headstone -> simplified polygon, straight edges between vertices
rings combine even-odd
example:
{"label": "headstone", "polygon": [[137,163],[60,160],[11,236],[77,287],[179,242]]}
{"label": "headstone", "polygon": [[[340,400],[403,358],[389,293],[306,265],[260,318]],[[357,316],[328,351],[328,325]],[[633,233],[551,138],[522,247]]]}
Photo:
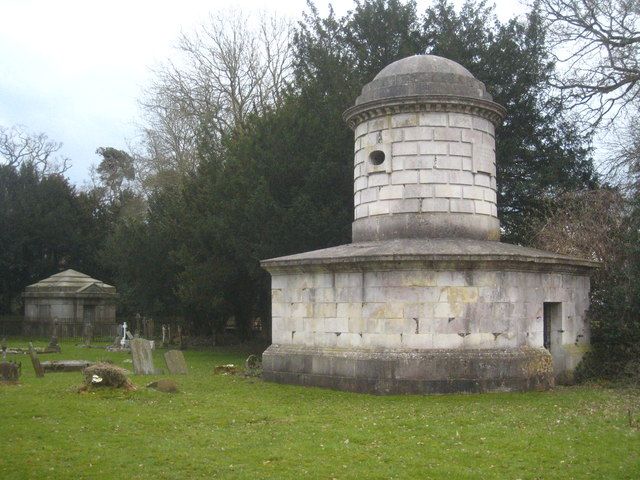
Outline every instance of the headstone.
{"label": "headstone", "polygon": [[59,344],[58,345],[58,341],[57,337],[53,336],[52,336],[48,345],[45,350],[50,353],[57,352],[55,353],[59,353],[61,352],[61,348]]}
{"label": "headstone", "polygon": [[0,361],[0,382],[17,382],[19,378],[21,371],[21,363],[16,363],[12,361],[7,362],[3,360],[4,361]]}
{"label": "headstone", "polygon": [[179,324],[177,328],[178,344],[180,350],[185,350],[186,348],[186,344],[185,339],[183,335],[182,328]]}
{"label": "headstone", "polygon": [[6,338],[3,338],[2,342],[0,345],[2,352],[2,361],[0,361],[0,381],[5,382],[14,382],[18,380],[20,375],[21,369],[21,363],[9,362],[6,360],[7,352],[7,347]]}
{"label": "headstone", "polygon": [[58,318],[56,317],[54,317],[52,324],[51,337],[53,338],[57,338],[58,336]]}
{"label": "headstone", "polygon": [[34,346],[30,341],[29,346],[29,353],[32,363],[36,376],[40,378],[44,376],[44,370],[38,358]]}
{"label": "headstone", "polygon": [[184,356],[182,352],[178,350],[170,350],[164,354],[165,361],[168,369],[171,374],[188,374],[188,368],[185,361]]}
{"label": "headstone", "polygon": [[91,344],[93,333],[93,328],[92,323],[88,322],[84,324],[84,328],[83,332],[84,342],[85,346],[89,346]]}
{"label": "headstone", "polygon": [[150,375],[156,373],[153,362],[151,342],[145,339],[139,338],[130,339],[130,345],[132,356],[134,371],[137,374]]}
{"label": "headstone", "polygon": [[142,321],[143,328],[142,330],[144,339],[145,338],[152,339],[155,335],[155,326],[153,318],[144,316],[143,318],[142,316]]}

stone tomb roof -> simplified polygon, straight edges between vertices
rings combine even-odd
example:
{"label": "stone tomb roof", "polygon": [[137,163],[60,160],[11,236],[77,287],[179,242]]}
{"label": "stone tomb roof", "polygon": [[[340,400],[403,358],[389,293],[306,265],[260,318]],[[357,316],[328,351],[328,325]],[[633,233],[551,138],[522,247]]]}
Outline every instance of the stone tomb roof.
{"label": "stone tomb roof", "polygon": [[366,119],[393,113],[430,110],[441,111],[457,111],[470,112],[487,118],[495,124],[500,124],[506,113],[503,107],[495,103],[482,82],[474,77],[465,67],[451,60],[434,55],[414,55],[392,63],[379,72],[374,79],[363,87],[360,95],[356,100],[355,105],[344,112],[343,117],[352,129]]}
{"label": "stone tomb roof", "polygon": [[319,269],[344,270],[358,269],[357,264],[364,265],[370,262],[387,263],[389,267],[398,268],[398,262],[420,264],[428,264],[433,268],[452,268],[456,269],[477,268],[512,270],[534,270],[584,273],[598,266],[599,262],[554,253],[530,248],[493,241],[484,241],[469,239],[452,239],[427,238],[423,239],[400,239],[347,244],[298,254],[263,260],[260,264],[269,271],[288,270],[295,271],[296,267],[315,265]]}
{"label": "stone tomb roof", "polygon": [[72,294],[82,296],[103,296],[107,297],[116,295],[116,291],[115,287],[77,271],[70,269],[53,275],[34,284],[30,285],[25,288],[24,296],[37,296],[43,294]]}
{"label": "stone tomb roof", "polygon": [[487,92],[483,83],[475,78],[468,70],[461,65],[448,59],[434,55],[414,55],[392,63],[379,72],[374,79],[363,87],[361,94],[356,101],[356,106],[369,102],[421,95],[455,96],[480,100],[492,101],[492,96]]}

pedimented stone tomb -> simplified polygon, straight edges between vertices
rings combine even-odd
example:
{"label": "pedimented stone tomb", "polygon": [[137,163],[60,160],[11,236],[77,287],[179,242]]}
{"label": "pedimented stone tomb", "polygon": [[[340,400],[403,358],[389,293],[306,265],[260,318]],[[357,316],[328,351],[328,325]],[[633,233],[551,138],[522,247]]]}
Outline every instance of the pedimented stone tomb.
{"label": "pedimented stone tomb", "polygon": [[26,287],[23,295],[25,307],[25,323],[52,323],[55,319],[61,326],[65,324],[82,323],[93,325],[102,324],[116,324],[116,303],[117,295],[115,287],[72,269],[68,269]]}
{"label": "pedimented stone tomb", "polygon": [[589,272],[596,264],[587,260],[501,243],[496,201],[495,128],[504,118],[505,108],[493,102],[484,85],[458,63],[436,56],[419,54],[390,64],[363,88],[355,106],[345,111],[344,119],[355,131],[353,244],[262,261],[272,277],[272,345],[262,354],[265,380],[373,393],[429,393],[543,389],[553,385],[554,377],[570,375],[590,341],[585,317],[589,302]]}

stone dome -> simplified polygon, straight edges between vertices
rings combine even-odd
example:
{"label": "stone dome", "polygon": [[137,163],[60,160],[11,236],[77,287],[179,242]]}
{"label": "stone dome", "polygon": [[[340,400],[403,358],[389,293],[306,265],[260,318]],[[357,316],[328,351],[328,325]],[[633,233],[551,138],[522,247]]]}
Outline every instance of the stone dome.
{"label": "stone dome", "polygon": [[414,55],[399,60],[392,63],[387,66],[376,75],[374,79],[399,75],[433,72],[446,73],[475,78],[468,70],[458,63],[443,57],[432,55]]}
{"label": "stone dome", "polygon": [[487,92],[483,83],[475,78],[466,68],[451,60],[433,55],[414,55],[392,63],[379,72],[373,80],[363,87],[361,94],[356,101],[356,105],[361,105],[371,102],[382,102],[386,100],[400,100],[408,97],[425,96],[445,96],[492,101],[492,97]]}

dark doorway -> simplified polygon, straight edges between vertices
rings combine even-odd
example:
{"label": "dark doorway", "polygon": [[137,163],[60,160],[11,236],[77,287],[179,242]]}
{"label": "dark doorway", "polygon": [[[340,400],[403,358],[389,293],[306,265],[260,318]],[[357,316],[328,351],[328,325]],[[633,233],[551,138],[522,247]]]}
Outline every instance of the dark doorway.
{"label": "dark doorway", "polygon": [[89,324],[94,325],[95,321],[96,306],[94,305],[85,305],[83,311],[83,316],[84,324]]}
{"label": "dark doorway", "polygon": [[543,346],[550,351],[559,344],[559,336],[562,332],[561,306],[561,302],[545,302],[543,305]]}
{"label": "dark doorway", "polygon": [[40,321],[48,321],[51,317],[51,306],[49,305],[38,305],[38,309],[37,318]]}

